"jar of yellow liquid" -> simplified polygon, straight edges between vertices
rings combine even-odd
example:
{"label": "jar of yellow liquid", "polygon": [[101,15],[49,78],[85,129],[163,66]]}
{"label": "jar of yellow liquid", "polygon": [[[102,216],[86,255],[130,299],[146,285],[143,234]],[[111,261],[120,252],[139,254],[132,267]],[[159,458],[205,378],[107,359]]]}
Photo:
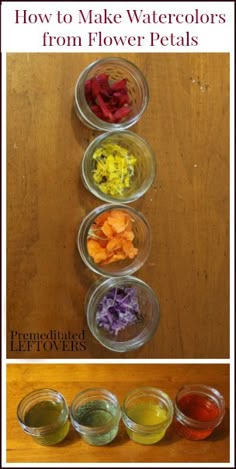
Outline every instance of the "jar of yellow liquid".
{"label": "jar of yellow liquid", "polygon": [[159,441],[164,437],[167,429],[171,423],[173,418],[173,405],[168,395],[162,391],[153,387],[141,387],[130,392],[125,398],[122,407],[122,418],[129,436],[135,442],[146,445],[157,443]]}
{"label": "jar of yellow liquid", "polygon": [[30,435],[31,435],[36,442],[41,445],[54,445],[61,442],[66,436],[69,430],[70,425],[69,418],[69,410],[63,395],[54,390],[45,388],[34,391],[25,396],[18,405],[17,412],[17,418],[23,430]]}

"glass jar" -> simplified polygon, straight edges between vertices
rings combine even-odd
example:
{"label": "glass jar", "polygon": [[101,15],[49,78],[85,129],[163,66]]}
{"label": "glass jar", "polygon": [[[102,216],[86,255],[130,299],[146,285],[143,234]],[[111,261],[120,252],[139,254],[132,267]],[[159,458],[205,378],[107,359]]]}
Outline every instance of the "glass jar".
{"label": "glass jar", "polygon": [[[153,290],[143,281],[130,275],[129,277],[121,277],[98,280],[92,285],[87,293],[85,300],[85,307],[88,325],[93,336],[105,347],[116,352],[127,352],[139,348],[149,341],[156,331],[159,324],[160,316],[160,308],[158,300]],[[104,306],[108,308],[107,317],[104,316]]]}
{"label": "glass jar", "polygon": [[[149,98],[149,89],[145,78],[136,65],[125,59],[117,57],[109,57],[97,60],[86,67],[79,77],[75,86],[74,101],[75,111],[78,118],[87,126],[93,129],[104,132],[118,130],[123,130],[128,128],[135,124],[140,118],[144,112],[147,106]],[[129,98],[131,102],[131,111],[127,117],[119,123],[112,123],[106,122],[96,116],[87,103],[85,96],[85,81],[102,73],[107,74],[110,82],[116,82],[126,78]]]}
{"label": "glass jar", "polygon": [[84,154],[82,162],[82,179],[86,187],[97,197],[109,203],[114,203],[118,202],[125,203],[129,203],[138,199],[146,193],[154,181],[156,174],[156,158],[149,144],[143,139],[136,134],[129,131],[121,131],[102,134],[90,143]]}
{"label": "glass jar", "polygon": [[116,396],[109,391],[101,388],[90,388],[76,395],[70,407],[71,422],[75,429],[88,444],[98,446],[105,445],[111,442],[111,441],[117,436],[121,414],[120,407]]}
{"label": "glass jar", "polygon": [[[122,204],[105,204],[94,209],[84,218],[80,226],[77,238],[77,246],[83,261],[93,272],[106,277],[117,277],[126,275],[130,275],[142,267],[146,260],[149,254],[151,243],[151,234],[149,224],[143,215],[135,209]],[[106,245],[106,240],[109,240],[108,235],[102,232],[98,228],[102,226],[108,216],[111,217],[115,210],[123,213],[123,220],[119,217],[111,218],[116,225],[117,234],[113,238],[112,242],[117,242],[117,246],[108,249],[108,245]],[[104,255],[104,260],[98,259],[89,254],[88,247],[88,238],[95,240],[94,244],[99,246],[94,249],[95,253]],[[124,251],[122,239],[128,230],[127,225],[129,225],[129,235],[131,234],[132,240],[127,240],[128,251]]]}
{"label": "glass jar", "polygon": [[162,391],[153,387],[142,387],[134,390],[129,393],[124,400],[122,408],[122,418],[129,436],[135,442],[145,445],[155,444],[161,440],[165,435],[167,429],[172,422],[173,414],[173,405],[168,395]]}
{"label": "glass jar", "polygon": [[219,392],[219,391],[211,387],[199,384],[201,385],[186,385],[180,388],[176,396],[175,403],[174,402],[175,416],[174,421],[176,430],[180,436],[184,437],[191,440],[201,440],[207,438],[221,422],[225,413],[225,404],[223,396]]}
{"label": "glass jar", "polygon": [[23,430],[30,435],[31,435],[36,442],[41,445],[53,445],[61,442],[66,436],[69,430],[70,423],[69,422],[69,411],[64,397],[58,392],[54,390],[45,388],[34,391],[25,396],[18,405],[17,412],[17,418]]}

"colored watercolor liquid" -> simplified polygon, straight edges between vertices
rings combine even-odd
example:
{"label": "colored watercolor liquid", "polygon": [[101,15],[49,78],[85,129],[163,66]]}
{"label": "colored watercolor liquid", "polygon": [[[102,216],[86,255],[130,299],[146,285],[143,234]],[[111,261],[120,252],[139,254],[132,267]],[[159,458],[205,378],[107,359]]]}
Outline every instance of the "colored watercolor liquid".
{"label": "colored watercolor liquid", "polygon": [[201,395],[193,393],[183,396],[178,402],[178,408],[185,416],[198,422],[208,423],[207,428],[201,429],[195,428],[189,425],[185,425],[177,421],[175,423],[176,428],[179,433],[186,438],[190,439],[195,440],[203,439],[209,436],[212,432],[214,428],[214,424],[212,423],[219,415],[219,409],[213,400],[206,396]]}
{"label": "colored watercolor liquid", "polygon": [[49,401],[43,401],[38,403],[31,407],[25,415],[24,420],[25,425],[32,428],[38,428],[47,426],[49,427],[53,427],[53,429],[49,430],[38,436],[32,435],[32,436],[39,444],[46,445],[52,445],[58,443],[64,439],[68,432],[70,424],[68,420],[62,424],[58,423],[58,421],[62,411],[62,404]]}
{"label": "colored watercolor liquid", "polygon": [[[131,420],[137,424],[142,425],[149,427],[161,424],[165,422],[168,416],[167,411],[158,405],[151,403],[141,403],[134,406],[127,410],[127,415]],[[153,433],[145,432],[140,433],[127,428],[127,432],[131,439],[141,444],[153,444],[161,440],[164,436],[166,431],[166,427],[163,429],[158,431],[154,430]]]}
{"label": "colored watercolor liquid", "polygon": [[[75,418],[79,425],[83,426],[88,428],[88,432],[84,431],[83,434],[84,439],[91,445],[104,445],[108,443],[114,439],[118,431],[118,425],[112,425],[112,422],[116,413],[116,407],[110,403],[100,400],[94,400],[83,405],[78,408],[76,414]],[[89,429],[94,429],[98,429],[96,433],[90,432]]]}

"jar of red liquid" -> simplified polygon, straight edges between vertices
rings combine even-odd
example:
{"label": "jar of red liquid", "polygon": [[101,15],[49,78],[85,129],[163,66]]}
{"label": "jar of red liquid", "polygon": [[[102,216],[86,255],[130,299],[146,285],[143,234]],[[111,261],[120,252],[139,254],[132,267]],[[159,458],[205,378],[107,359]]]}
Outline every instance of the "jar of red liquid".
{"label": "jar of red liquid", "polygon": [[221,422],[225,413],[225,403],[224,399],[217,389],[203,385],[186,385],[178,390],[174,404],[175,413],[174,424],[177,432],[181,436],[191,440],[201,440],[207,438],[212,432]]}

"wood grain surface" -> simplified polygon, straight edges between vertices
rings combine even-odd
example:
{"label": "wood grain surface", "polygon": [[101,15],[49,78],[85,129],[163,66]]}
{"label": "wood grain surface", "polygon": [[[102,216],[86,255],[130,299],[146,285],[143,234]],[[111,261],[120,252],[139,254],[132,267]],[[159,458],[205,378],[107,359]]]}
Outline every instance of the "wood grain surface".
{"label": "wood grain surface", "polygon": [[[229,199],[229,55],[214,53],[158,54],[119,54],[135,63],[145,73],[150,89],[150,99],[148,107],[141,119],[131,130],[137,133],[148,141],[156,154],[158,169],[156,180],[146,195],[132,205],[143,213],[149,221],[152,233],[152,246],[149,259],[136,274],[153,288],[161,304],[161,322],[157,332],[150,342],[137,351],[126,353],[122,357],[157,358],[228,358],[229,290],[229,256],[228,247]],[[87,327],[83,304],[86,292],[97,277],[83,264],[76,246],[76,235],[83,217],[91,210],[102,203],[86,190],[80,178],[80,164],[85,148],[99,134],[84,126],[75,115],[73,108],[73,96],[75,83],[81,71],[94,60],[106,54],[44,54],[8,54],[7,61],[7,352],[8,358],[68,358],[117,358],[116,354],[105,349],[92,337]],[[30,333],[47,333],[51,330],[85,334],[86,350],[58,350],[52,345],[36,347],[25,342]]]}
{"label": "wood grain surface", "polygon": [[[183,364],[179,365],[139,364],[38,364],[13,364],[7,366],[7,462],[125,462],[229,462],[229,373],[228,365],[218,364]],[[80,437],[78,433],[72,428],[63,443],[53,447],[43,447],[36,444],[31,437],[23,432],[16,419],[16,409],[19,402],[26,394],[41,387],[48,387],[58,390],[63,394],[69,405],[76,394],[81,391],[94,386],[107,389],[116,394],[121,404],[127,392],[137,387],[144,386],[154,386],[168,393],[173,400],[180,386],[192,383],[200,383],[212,386],[219,390],[225,398],[226,406],[226,413],[222,422],[207,440],[199,441],[191,441],[178,437],[173,428],[169,428],[164,439],[155,445],[145,446],[137,444],[130,440],[126,433],[123,422],[120,423],[119,431],[115,440],[107,446],[101,447],[88,446]]]}

